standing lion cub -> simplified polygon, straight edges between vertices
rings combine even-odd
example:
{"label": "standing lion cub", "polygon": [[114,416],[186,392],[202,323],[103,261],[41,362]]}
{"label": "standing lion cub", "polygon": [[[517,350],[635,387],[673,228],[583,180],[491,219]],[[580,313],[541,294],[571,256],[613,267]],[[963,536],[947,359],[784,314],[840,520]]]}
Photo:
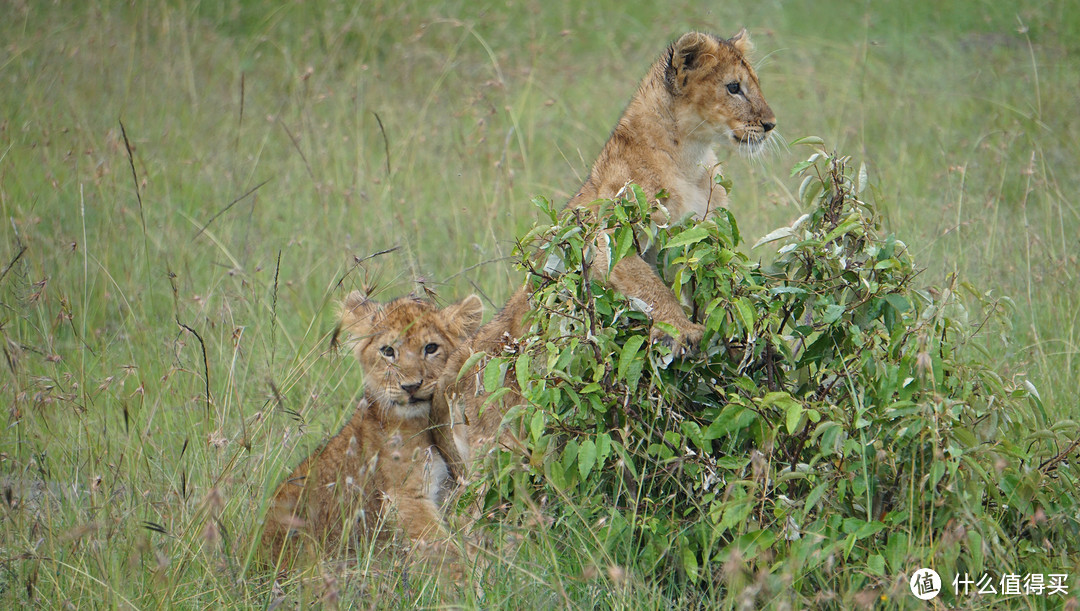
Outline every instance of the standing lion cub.
{"label": "standing lion cub", "polygon": [[[615,198],[629,182],[637,183],[648,197],[657,199],[666,213],[658,213],[657,222],[688,216],[702,220],[727,203],[727,192],[714,181],[720,167],[713,147],[721,142],[733,145],[742,153],[754,154],[766,144],[777,121],[765,99],[756,73],[747,58],[753,47],[745,28],[728,40],[700,32],[687,32],[670,45],[649,70],[602,149],[585,183],[567,206],[598,210],[597,200]],[[506,346],[514,344],[528,330],[529,292],[526,286],[516,292],[498,314],[452,356],[433,401],[432,418],[436,440],[454,476],[460,478],[471,459],[494,441],[513,444],[513,435],[501,430],[503,415],[509,407],[522,401],[512,375],[506,379],[510,391],[494,407],[483,409],[490,391],[479,384],[483,376],[460,371],[475,353],[501,354]],[[651,318],[675,330],[673,337],[660,324],[653,327],[649,340],[668,344],[677,355],[694,351],[703,337],[704,327],[689,320],[679,302],[647,260],[656,253],[631,253],[609,268],[607,248],[597,243],[592,268],[600,271],[599,280],[626,296],[643,301]],[[459,450],[461,436],[469,438],[465,453]]]}
{"label": "standing lion cub", "polygon": [[400,298],[383,305],[369,300],[359,292],[353,292],[344,300],[339,328],[348,335],[365,375],[365,393],[354,415],[341,431],[302,462],[274,492],[261,543],[275,565],[302,548],[329,549],[341,544],[354,551],[360,541],[378,538],[393,528],[400,528],[416,546],[445,551],[446,535],[440,512],[441,495],[448,468],[435,445],[429,426],[431,398],[450,354],[479,327],[483,306],[475,294],[443,309],[414,298]]}

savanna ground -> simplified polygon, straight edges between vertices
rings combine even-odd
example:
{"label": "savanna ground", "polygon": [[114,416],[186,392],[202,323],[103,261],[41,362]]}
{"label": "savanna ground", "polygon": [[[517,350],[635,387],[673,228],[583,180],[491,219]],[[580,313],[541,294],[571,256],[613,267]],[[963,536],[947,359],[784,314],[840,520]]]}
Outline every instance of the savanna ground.
{"label": "savanna ground", "polygon": [[[281,599],[251,562],[267,495],[285,471],[349,416],[363,385],[351,357],[329,349],[336,303],[349,289],[375,286],[382,297],[430,290],[446,301],[477,291],[494,310],[521,282],[509,259],[514,240],[537,219],[532,196],[564,200],[574,193],[641,75],[668,41],[687,28],[731,35],[745,24],[754,34],[763,89],[788,140],[811,134],[868,164],[886,227],[910,245],[927,284],[941,284],[949,273],[1015,303],[1010,328],[988,358],[1004,378],[1036,388],[1052,420],[1077,418],[1076,385],[1080,380],[1079,204],[1080,5],[1070,2],[691,3],[417,2],[90,2],[67,5],[5,1],[0,26],[0,329],[5,357],[0,382],[5,424],[0,453],[4,499],[0,529],[0,599],[4,606],[263,607]],[[506,562],[489,571],[485,607],[594,606],[595,596],[572,597],[582,579],[617,594],[608,603],[667,608],[666,594],[609,558],[592,567],[569,566],[546,542],[523,542],[529,563]],[[790,169],[807,151],[779,150],[754,161],[730,155],[725,171],[735,182],[731,208],[749,242],[802,214]],[[444,602],[424,583],[327,566],[287,582],[286,600],[406,607]],[[1074,549],[1046,569],[1079,575]]]}

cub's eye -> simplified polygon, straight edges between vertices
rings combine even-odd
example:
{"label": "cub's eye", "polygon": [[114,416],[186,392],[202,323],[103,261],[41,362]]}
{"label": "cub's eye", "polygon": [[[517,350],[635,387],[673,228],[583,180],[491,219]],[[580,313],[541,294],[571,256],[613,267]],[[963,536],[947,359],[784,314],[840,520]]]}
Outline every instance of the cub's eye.
{"label": "cub's eye", "polygon": [[385,356],[392,359],[395,355],[395,351],[393,347],[387,345],[379,349],[381,353]]}
{"label": "cub's eye", "polygon": [[435,343],[428,343],[424,348],[424,355],[431,355],[437,352],[439,348],[439,345]]}
{"label": "cub's eye", "polygon": [[728,92],[733,95],[738,95],[741,91],[740,83],[736,81],[727,84],[726,87]]}

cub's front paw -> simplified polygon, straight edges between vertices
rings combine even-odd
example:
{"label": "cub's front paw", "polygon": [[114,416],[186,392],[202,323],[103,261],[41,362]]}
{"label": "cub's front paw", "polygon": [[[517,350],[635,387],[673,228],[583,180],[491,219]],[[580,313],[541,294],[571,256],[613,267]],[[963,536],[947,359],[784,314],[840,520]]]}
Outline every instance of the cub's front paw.
{"label": "cub's front paw", "polygon": [[682,358],[696,353],[705,330],[704,326],[685,321],[676,327],[677,335],[674,337],[658,325],[654,325],[650,333],[650,342],[664,345],[671,349],[672,356],[676,358]]}

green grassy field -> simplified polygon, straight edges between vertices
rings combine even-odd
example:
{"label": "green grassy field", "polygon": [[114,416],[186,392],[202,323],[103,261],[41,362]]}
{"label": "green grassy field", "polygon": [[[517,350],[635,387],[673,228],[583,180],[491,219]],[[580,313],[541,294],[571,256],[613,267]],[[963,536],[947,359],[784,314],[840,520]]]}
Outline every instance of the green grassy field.
{"label": "green grassy field", "polygon": [[[508,259],[514,240],[537,219],[532,196],[564,200],[575,192],[646,67],[669,41],[687,28],[731,35],[745,24],[755,37],[762,86],[788,141],[810,134],[869,165],[886,227],[912,247],[925,284],[942,284],[950,273],[1015,304],[1011,326],[986,357],[1013,385],[1032,384],[1054,420],[1080,418],[1080,270],[1080,166],[1080,6],[1073,2],[932,2],[668,3],[442,2],[96,2],[67,6],[5,1],[0,32],[0,330],[4,354],[0,384],[5,425],[0,444],[0,607],[266,607],[277,599],[267,579],[249,566],[267,496],[285,471],[347,418],[363,386],[352,358],[329,349],[336,302],[353,288],[375,288],[383,298],[428,289],[446,301],[477,291],[494,310],[521,282]],[[616,605],[668,608],[666,594],[602,566],[595,590],[583,586],[544,538],[489,573],[487,607]],[[790,169],[806,152],[792,149],[751,162],[720,150],[734,184],[731,206],[749,242],[801,214]],[[289,604],[358,596],[362,606],[441,604],[427,586],[323,569],[288,583]],[[1077,569],[1073,549],[1047,568]]]}

